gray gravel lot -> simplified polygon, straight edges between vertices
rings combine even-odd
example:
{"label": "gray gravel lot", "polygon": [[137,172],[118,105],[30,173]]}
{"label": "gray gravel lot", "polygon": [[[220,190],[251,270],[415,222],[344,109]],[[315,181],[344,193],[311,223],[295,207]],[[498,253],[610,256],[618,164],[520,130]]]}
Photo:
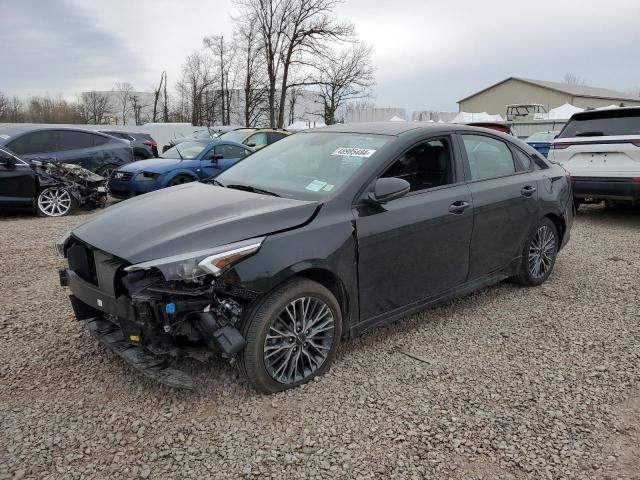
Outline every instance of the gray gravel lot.
{"label": "gray gravel lot", "polygon": [[615,210],[592,207],[580,211],[569,246],[561,253],[553,275],[544,286],[530,290],[506,283],[344,344],[330,373],[301,388],[267,397],[255,394],[223,360],[180,365],[194,373],[194,392],[175,391],[140,378],[116,356],[98,345],[73,318],[65,291],[58,286],[56,269],[63,264],[53,253],[53,240],[83,218],[43,219],[18,214],[0,218],[0,478],[434,478],[473,479],[640,478],[640,210]]}

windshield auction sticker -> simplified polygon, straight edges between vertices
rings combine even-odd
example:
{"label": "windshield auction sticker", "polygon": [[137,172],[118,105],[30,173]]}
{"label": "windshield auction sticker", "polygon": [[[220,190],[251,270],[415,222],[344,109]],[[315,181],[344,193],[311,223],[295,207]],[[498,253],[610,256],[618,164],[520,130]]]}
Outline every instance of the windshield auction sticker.
{"label": "windshield auction sticker", "polygon": [[317,180],[314,180],[305,187],[308,190],[316,192],[320,191],[328,183]]}
{"label": "windshield auction sticker", "polygon": [[375,149],[371,149],[352,147],[339,147],[330,155],[342,156],[346,156],[361,157],[368,158],[373,155],[376,151]]}

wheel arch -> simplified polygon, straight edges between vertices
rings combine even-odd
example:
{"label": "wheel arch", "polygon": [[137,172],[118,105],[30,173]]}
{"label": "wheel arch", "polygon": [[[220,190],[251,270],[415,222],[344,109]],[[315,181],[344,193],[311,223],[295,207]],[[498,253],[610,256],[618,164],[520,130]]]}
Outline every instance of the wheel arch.
{"label": "wheel arch", "polygon": [[553,213],[547,213],[544,218],[547,218],[553,222],[556,227],[557,232],[559,237],[558,241],[558,245],[562,245],[563,238],[566,232],[566,223],[564,219],[560,216]]}
{"label": "wheel arch", "polygon": [[169,183],[179,176],[185,176],[189,177],[194,181],[199,180],[199,177],[194,173],[188,170],[180,169],[182,170],[177,170],[170,173],[162,174],[160,175],[168,175],[164,179],[162,183],[163,188],[169,185]]}

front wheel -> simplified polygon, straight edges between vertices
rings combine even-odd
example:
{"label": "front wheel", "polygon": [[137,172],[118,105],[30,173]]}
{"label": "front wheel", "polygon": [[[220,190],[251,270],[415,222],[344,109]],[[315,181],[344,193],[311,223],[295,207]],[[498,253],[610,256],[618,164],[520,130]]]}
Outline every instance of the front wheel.
{"label": "front wheel", "polygon": [[192,178],[186,175],[178,175],[168,183],[168,187],[180,185],[191,182],[194,180]]}
{"label": "front wheel", "polygon": [[41,216],[56,217],[68,215],[73,209],[76,203],[75,199],[67,189],[62,187],[49,187],[42,190],[38,196],[36,204],[38,214]]}
{"label": "front wheel", "polygon": [[240,357],[240,368],[251,385],[257,390],[264,393],[272,393],[295,387],[305,383],[326,371],[334,359],[341,336],[342,326],[341,310],[335,297],[327,288],[311,280],[299,278],[287,282],[275,290],[251,312],[244,322],[243,329],[247,344]]}
{"label": "front wheel", "polygon": [[526,286],[538,286],[545,282],[550,275],[554,266],[559,246],[559,242],[557,229],[554,223],[548,218],[544,218],[532,231],[525,242],[522,254],[522,259],[520,268],[520,272],[515,278],[516,281]]}

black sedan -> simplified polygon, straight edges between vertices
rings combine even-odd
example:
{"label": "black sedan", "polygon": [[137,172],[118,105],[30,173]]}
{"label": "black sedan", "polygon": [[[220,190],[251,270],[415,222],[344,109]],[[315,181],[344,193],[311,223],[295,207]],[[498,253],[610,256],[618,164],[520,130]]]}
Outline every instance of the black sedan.
{"label": "black sedan", "polygon": [[86,321],[91,333],[142,372],[172,386],[191,387],[190,377],[170,366],[171,357],[216,352],[236,363],[251,385],[261,392],[277,392],[306,382],[325,371],[333,361],[339,341],[429,307],[509,278],[529,287],[542,284],[552,272],[558,251],[567,243],[573,219],[570,182],[565,171],[513,137],[485,129],[456,125],[409,123],[375,123],[337,126],[295,134],[242,160],[208,183],[194,183],[165,189],[111,207],[73,230],[57,242],[58,251],[68,258],[69,268],[60,272],[62,284],[70,287],[76,318]]}

